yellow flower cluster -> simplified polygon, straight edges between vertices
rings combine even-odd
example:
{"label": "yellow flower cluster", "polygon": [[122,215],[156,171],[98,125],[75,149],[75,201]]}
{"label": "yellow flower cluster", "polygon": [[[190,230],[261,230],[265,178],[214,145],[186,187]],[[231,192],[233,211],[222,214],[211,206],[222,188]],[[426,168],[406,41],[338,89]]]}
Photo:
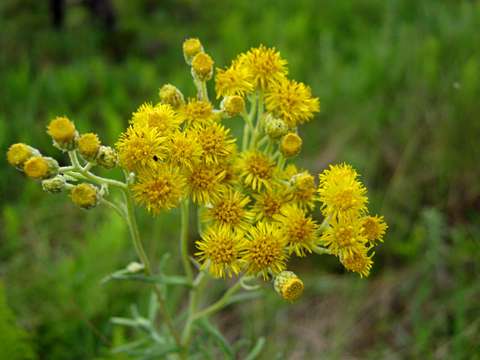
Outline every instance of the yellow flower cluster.
{"label": "yellow flower cluster", "polygon": [[[276,291],[287,300],[293,301],[301,295],[304,285],[297,275],[286,269],[291,256],[304,257],[313,253],[329,253],[337,256],[346,269],[357,272],[362,276],[368,276],[372,263],[372,249],[377,241],[382,241],[387,227],[382,217],[368,215],[366,190],[353,167],[344,164],[332,166],[321,174],[318,187],[314,175],[295,166],[292,161],[301,151],[303,141],[298,132],[299,126],[311,120],[320,109],[320,104],[307,85],[288,78],[287,63],[276,49],[261,45],[237,56],[228,67],[214,71],[214,62],[198,39],[187,39],[183,44],[183,54],[198,94],[194,97],[186,97],[172,83],[160,87],[158,103],[144,102],[132,115],[127,128],[119,137],[114,149],[102,145],[95,133],[78,134],[73,123],[67,117],[58,117],[49,124],[48,131],[58,148],[69,153],[73,166],[62,168],[66,174],[72,169],[80,173],[78,180],[96,178],[88,170],[96,164],[109,168],[119,165],[125,170],[128,188],[136,202],[155,215],[183,204],[185,209],[192,201],[198,209],[200,238],[196,243],[196,255],[202,267],[215,277],[230,277],[241,273],[274,280]],[[82,208],[91,208],[101,201],[105,189],[88,184],[71,185],[63,178],[56,178],[58,167],[51,159],[42,157],[38,151],[24,144],[14,144],[8,151],[8,161],[32,178],[49,180],[43,184],[45,190],[56,192],[62,186],[70,189],[70,198]],[[243,122],[243,135],[238,142],[230,130],[227,118]],[[209,100],[206,83],[213,78],[215,83],[217,104]],[[314,212],[318,207],[323,215],[323,222],[319,222]],[[76,157],[77,151],[86,165],[81,165]]]}

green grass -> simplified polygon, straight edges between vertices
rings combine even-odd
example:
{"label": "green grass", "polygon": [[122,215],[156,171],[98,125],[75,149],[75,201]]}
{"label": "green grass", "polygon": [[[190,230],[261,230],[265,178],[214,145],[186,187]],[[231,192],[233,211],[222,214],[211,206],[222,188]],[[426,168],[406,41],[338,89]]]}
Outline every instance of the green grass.
{"label": "green grass", "polygon": [[[320,257],[292,265],[305,278],[307,296],[294,306],[283,303],[267,290],[267,300],[226,311],[217,317],[231,341],[241,334],[251,339],[268,333],[264,358],[346,358],[479,358],[479,253],[480,150],[478,143],[480,132],[480,50],[477,37],[480,24],[480,6],[474,1],[341,1],[226,2],[186,0],[157,3],[149,1],[114,1],[118,14],[116,33],[109,33],[80,6],[70,5],[64,29],[56,32],[49,23],[47,3],[30,0],[21,5],[11,0],[0,4],[0,84],[0,152],[4,154],[10,144],[19,140],[36,146],[46,154],[63,159],[50,144],[44,128],[53,115],[68,114],[82,131],[97,131],[105,143],[113,143],[126,124],[131,113],[145,100],[155,100],[162,83],[176,83],[189,97],[195,93],[179,47],[183,38],[198,35],[219,66],[224,66],[239,52],[261,43],[276,46],[289,61],[292,76],[311,85],[314,93],[321,98],[322,114],[301,131],[306,140],[301,164],[317,173],[331,162],[349,161],[360,171],[369,189],[372,211],[384,213],[390,228],[385,242],[377,251],[374,275],[366,281],[344,273],[334,260]],[[15,314],[17,325],[0,317],[0,325],[8,324],[10,337],[33,349],[39,359],[73,359],[108,358],[111,344],[120,344],[131,335],[111,326],[107,320],[112,316],[125,316],[132,301],[146,307],[147,289],[139,293],[131,284],[101,286],[100,279],[134,259],[124,224],[102,208],[87,213],[74,208],[63,195],[49,196],[8,166],[1,158],[0,270],[9,306],[0,301],[0,314]],[[150,252],[157,261],[166,250],[174,252],[176,212],[154,220],[142,212],[140,220]],[[25,328],[28,338],[17,331]]]}

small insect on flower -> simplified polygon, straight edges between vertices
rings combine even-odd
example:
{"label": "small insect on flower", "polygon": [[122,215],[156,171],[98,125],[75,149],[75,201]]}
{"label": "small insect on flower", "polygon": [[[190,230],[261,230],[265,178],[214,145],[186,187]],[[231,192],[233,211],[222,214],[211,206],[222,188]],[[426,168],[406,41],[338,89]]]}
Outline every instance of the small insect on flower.
{"label": "small insect on flower", "polygon": [[217,164],[225,160],[235,152],[235,139],[231,137],[230,130],[226,128],[222,125],[217,123],[210,123],[212,124],[202,125],[195,127],[195,134],[202,150],[202,159],[206,164],[210,164],[214,163]]}
{"label": "small insect on flower", "polygon": [[326,216],[342,216],[345,214],[352,214],[357,215],[367,211],[366,205],[368,201],[366,194],[366,189],[358,179],[358,174],[350,165],[344,164],[338,165],[330,165],[329,169],[324,170],[319,176],[320,182],[318,190],[320,197],[322,213]]}
{"label": "small insect on flower", "polygon": [[58,163],[55,159],[48,157],[38,156],[34,156],[25,162],[23,170],[27,176],[33,179],[37,180],[41,180],[50,178],[57,175],[59,167]]}
{"label": "small insect on flower", "polygon": [[259,191],[263,188],[269,188],[274,177],[276,166],[274,161],[266,155],[257,151],[248,151],[240,154],[239,163],[240,174],[244,184],[255,191]]}
{"label": "small insect on flower", "polygon": [[362,218],[363,233],[371,243],[375,243],[376,241],[383,242],[383,237],[385,234],[388,227],[384,220],[383,216],[374,215],[376,216],[366,216]]}
{"label": "small insect on flower", "polygon": [[212,204],[207,209],[203,217],[203,221],[213,221],[214,223],[234,229],[247,230],[253,217],[251,212],[246,209],[247,206],[250,201],[250,198],[235,190],[228,188],[228,190],[224,190],[218,199],[214,200]]}
{"label": "small insect on flower", "polygon": [[247,68],[240,66],[238,61],[234,61],[231,66],[225,69],[217,69],[215,79],[215,87],[217,98],[236,95],[243,97],[254,90],[253,79]]}
{"label": "small insect on flower", "polygon": [[282,58],[275,48],[268,48],[262,45],[258,46],[260,47],[250,49],[249,51],[240,55],[237,60],[240,67],[246,69],[252,78],[254,86],[264,90],[270,87],[270,85],[281,79],[283,77],[288,74],[287,61]]}
{"label": "small insect on flower", "polygon": [[210,123],[218,118],[214,112],[213,107],[211,103],[207,101],[193,99],[189,99],[187,103],[183,106],[178,109],[179,114],[182,119],[186,121],[189,125],[194,124],[201,124]]}
{"label": "small insect on flower", "polygon": [[304,289],[304,285],[302,280],[294,273],[290,271],[283,271],[275,277],[274,282],[274,288],[277,293],[283,298],[288,301],[293,302],[299,298],[300,298],[303,293]]}
{"label": "small insect on flower", "polygon": [[159,130],[156,128],[140,126],[130,126],[120,137],[116,144],[117,149],[121,166],[129,171],[136,171],[144,167],[153,166],[159,160],[163,160],[166,155],[166,149],[164,146],[165,138],[161,136]]}
{"label": "small insect on flower", "polygon": [[82,208],[86,209],[90,209],[96,206],[100,199],[100,195],[97,187],[93,185],[86,183],[75,185],[72,189],[70,193],[70,197],[73,203]]}
{"label": "small insect on flower", "polygon": [[177,130],[182,121],[182,120],[176,113],[172,107],[168,104],[158,104],[154,106],[149,103],[143,103],[132,116],[131,122],[134,126],[143,127],[152,127],[158,129],[160,134],[163,136]]}
{"label": "small insect on flower", "polygon": [[136,178],[136,183],[131,186],[134,198],[137,202],[145,206],[149,212],[155,215],[162,210],[168,210],[177,206],[185,194],[186,182],[185,177],[179,173],[181,169],[164,164],[157,164],[153,167],[140,169]]}
{"label": "small insect on flower", "polygon": [[303,257],[312,252],[313,247],[318,243],[318,224],[301,209],[294,205],[289,204],[282,209],[280,214],[274,217],[281,225],[281,229],[284,233],[287,240],[287,247],[290,255],[294,253],[299,257]]}
{"label": "small insect on flower", "polygon": [[75,146],[75,140],[78,135],[74,123],[66,117],[57,117],[49,123],[47,128],[47,132],[52,138],[56,146],[63,150],[72,150]]}
{"label": "small insect on flower", "polygon": [[241,270],[241,263],[240,258],[242,249],[245,247],[245,241],[243,233],[223,226],[215,225],[206,229],[202,236],[202,239],[196,242],[196,246],[198,250],[195,254],[199,259],[202,264],[202,269],[208,268],[209,273],[216,278],[232,277],[232,275],[237,275]]}
{"label": "small insect on flower", "polygon": [[248,274],[255,275],[260,275],[267,280],[270,274],[277,274],[284,270],[288,257],[285,246],[286,242],[284,235],[280,230],[277,224],[273,223],[269,223],[261,221],[249,228],[248,237],[248,241],[246,242],[242,258],[246,265],[246,270]]}
{"label": "small insect on flower", "polygon": [[183,169],[187,168],[192,170],[193,164],[199,162],[202,154],[202,149],[197,139],[196,133],[190,129],[186,129],[184,132],[177,131],[171,135],[167,144],[167,156],[166,160],[171,164],[179,167]]}
{"label": "small insect on flower", "polygon": [[21,143],[17,143],[10,146],[7,152],[7,160],[9,164],[18,168],[19,170],[23,170],[24,163],[28,160],[34,156],[40,156],[40,152],[36,149],[28,145]]}
{"label": "small insect on flower", "polygon": [[344,257],[355,252],[357,252],[365,247],[368,241],[363,232],[362,222],[359,218],[352,216],[347,215],[340,217],[330,217],[328,229],[321,235],[321,243],[329,249],[333,255]]}
{"label": "small insect on flower", "polygon": [[271,85],[268,92],[265,95],[265,103],[267,110],[276,116],[284,120],[292,128],[304,123],[312,119],[315,113],[320,112],[320,104],[318,98],[312,97],[310,88],[303,83],[288,79],[283,77],[278,81]]}
{"label": "small insect on flower", "polygon": [[85,133],[87,134],[82,134],[79,138],[77,143],[79,152],[86,160],[91,161],[95,160],[101,145],[100,141],[97,134],[93,133]]}
{"label": "small insect on flower", "polygon": [[282,207],[289,202],[291,198],[286,190],[283,186],[278,185],[265,190],[257,194],[253,195],[255,202],[252,207],[252,211],[255,217],[255,221],[265,220],[268,221],[272,221],[276,215],[280,214]]}
{"label": "small insect on flower", "polygon": [[211,203],[220,197],[224,186],[222,182],[225,176],[225,170],[223,170],[219,167],[214,165],[208,165],[197,163],[192,168],[187,170],[187,182],[189,195],[196,204],[207,204]]}
{"label": "small insect on flower", "polygon": [[360,247],[351,252],[347,253],[340,256],[340,261],[345,268],[350,271],[359,273],[361,277],[368,277],[370,273],[373,262],[371,257],[375,254],[368,255],[368,248],[364,247]]}
{"label": "small insect on flower", "polygon": [[203,52],[201,52],[194,56],[192,63],[192,71],[193,75],[201,81],[207,81],[211,79],[213,74],[213,68],[214,62],[210,56]]}

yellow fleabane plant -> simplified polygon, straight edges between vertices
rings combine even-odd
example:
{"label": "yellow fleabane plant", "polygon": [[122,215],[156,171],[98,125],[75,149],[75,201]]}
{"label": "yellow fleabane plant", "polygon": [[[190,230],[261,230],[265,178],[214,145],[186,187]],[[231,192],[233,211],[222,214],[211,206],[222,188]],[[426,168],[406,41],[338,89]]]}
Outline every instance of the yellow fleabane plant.
{"label": "yellow fleabane plant", "polygon": [[[106,280],[127,280],[144,282],[151,286],[154,297],[148,318],[134,312],[133,318],[112,318],[113,323],[137,328],[145,337],[121,348],[144,357],[153,356],[186,359],[199,352],[204,336],[212,336],[217,342],[221,334],[210,321],[210,317],[231,303],[257,296],[262,285],[269,284],[276,294],[290,303],[298,300],[307,286],[293,270],[291,259],[326,254],[335,256],[345,269],[367,278],[373,265],[374,247],[384,241],[387,226],[382,215],[369,215],[367,191],[355,169],[349,164],[331,165],[317,176],[295,166],[294,161],[301,152],[303,141],[299,131],[300,126],[314,119],[320,108],[320,103],[307,85],[289,78],[287,62],[276,49],[261,45],[237,56],[228,67],[214,69],[214,60],[206,51],[199,39],[191,38],[183,42],[183,55],[192,77],[196,95],[187,97],[173,84],[160,86],[158,101],[139,104],[113,148],[103,144],[96,133],[79,134],[73,121],[65,116],[55,117],[46,127],[54,146],[68,155],[69,163],[62,166],[54,159],[42,155],[37,149],[22,143],[12,144],[7,153],[8,162],[27,176],[40,182],[45,191],[52,194],[66,192],[74,204],[84,209],[90,209],[103,205],[114,211],[126,222],[138,260],[108,276]],[[135,205],[145,208],[152,216],[159,216],[173,208],[179,208],[180,217],[178,262],[182,268],[182,275],[167,275],[163,269],[152,265],[150,259],[157,256],[146,252],[135,217]],[[209,303],[210,297],[206,290],[209,280],[230,278],[230,286],[218,300]],[[95,169],[120,168],[125,176],[122,180],[97,175]],[[170,304],[171,286],[185,293],[189,303]],[[243,135],[237,139],[229,127],[233,121],[243,121]],[[234,348],[223,338],[221,348],[227,358],[234,358]],[[216,94],[210,98],[207,89],[207,81],[213,81]],[[252,358],[261,350],[262,338],[247,357]],[[157,312],[162,319],[160,326],[155,320]],[[174,242],[170,237],[162,241]]]}

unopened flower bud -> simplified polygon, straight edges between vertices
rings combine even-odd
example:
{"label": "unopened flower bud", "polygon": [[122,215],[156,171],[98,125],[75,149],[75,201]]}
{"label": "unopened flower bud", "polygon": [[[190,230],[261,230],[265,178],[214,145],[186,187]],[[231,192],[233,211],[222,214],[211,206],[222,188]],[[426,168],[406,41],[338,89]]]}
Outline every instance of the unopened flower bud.
{"label": "unopened flower bud", "polygon": [[101,145],[98,151],[98,152],[96,160],[97,164],[105,168],[110,169],[116,167],[118,164],[118,155],[116,151],[116,150],[111,147]]}
{"label": "unopened flower bud", "polygon": [[47,192],[50,193],[58,193],[62,192],[65,189],[66,185],[66,181],[63,175],[58,175],[50,179],[47,179],[42,181],[42,189]]}
{"label": "unopened flower bud", "polygon": [[58,162],[54,159],[50,157],[34,156],[25,162],[23,169],[26,175],[34,179],[39,180],[47,179],[52,177],[58,174],[59,167]]}
{"label": "unopened flower bud", "polygon": [[175,109],[176,109],[185,104],[184,96],[183,95],[179,89],[173,85],[169,84],[165,84],[159,91],[159,96],[162,103],[165,103],[170,105]]}
{"label": "unopened flower bud", "polygon": [[183,52],[185,60],[188,65],[191,65],[193,58],[199,53],[204,51],[201,43],[199,39],[195,38],[191,38],[186,40],[183,42]]}
{"label": "unopened flower bud", "polygon": [[298,299],[303,293],[304,289],[304,285],[301,279],[294,273],[290,271],[283,271],[275,277],[274,282],[274,287],[276,292],[284,299],[292,302]]}
{"label": "unopened flower bud", "polygon": [[296,155],[300,152],[302,145],[302,140],[298,134],[294,133],[287,133],[286,135],[282,137],[280,144],[280,150],[285,157],[292,157]]}
{"label": "unopened flower bud", "polygon": [[74,123],[66,117],[57,117],[51,121],[47,128],[47,133],[52,137],[55,146],[62,150],[66,151],[74,149],[76,144],[76,140],[78,136]]}
{"label": "unopened flower bud", "polygon": [[78,149],[83,158],[84,158],[88,161],[94,161],[99,151],[101,143],[96,133],[87,133],[81,135],[78,139],[77,143]]}
{"label": "unopened flower bud", "polygon": [[89,209],[95,207],[98,203],[100,199],[99,189],[95,186],[87,183],[83,183],[73,187],[71,191],[70,195],[72,202],[80,207],[85,209]]}
{"label": "unopened flower bud", "polygon": [[310,189],[315,189],[316,185],[315,184],[315,180],[313,176],[307,172],[297,173],[292,179],[293,181],[293,185],[298,189],[304,191],[306,191]]}
{"label": "unopened flower bud", "polygon": [[7,160],[9,164],[16,167],[17,169],[22,170],[25,163],[29,159],[34,156],[41,156],[40,152],[36,149],[30,146],[23,143],[17,143],[10,146],[7,152]]}
{"label": "unopened flower bud", "polygon": [[241,114],[245,109],[245,103],[244,99],[240,96],[234,95],[236,96],[228,96],[223,99],[221,103],[221,109],[225,111],[226,114],[230,117],[232,117]]}
{"label": "unopened flower bud", "polygon": [[265,131],[270,138],[273,139],[278,139],[285,135],[288,131],[288,127],[286,123],[282,120],[277,118],[275,118],[270,114],[268,114],[265,119]]}
{"label": "unopened flower bud", "polygon": [[214,62],[210,56],[206,53],[200,52],[193,58],[192,63],[192,74],[202,81],[206,81],[211,79],[213,74],[213,68]]}

